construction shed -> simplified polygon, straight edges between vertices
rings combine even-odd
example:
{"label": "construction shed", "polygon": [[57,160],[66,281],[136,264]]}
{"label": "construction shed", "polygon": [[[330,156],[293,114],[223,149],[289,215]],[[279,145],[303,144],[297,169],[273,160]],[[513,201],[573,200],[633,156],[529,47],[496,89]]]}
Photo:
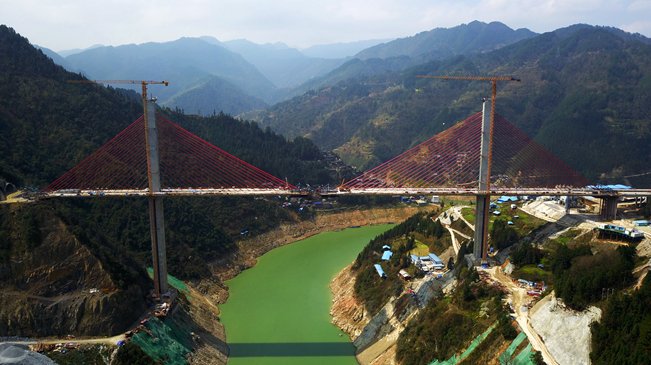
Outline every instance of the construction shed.
{"label": "construction shed", "polygon": [[387,277],[382,268],[381,265],[377,264],[373,265],[375,266],[376,270],[381,278],[385,278]]}
{"label": "construction shed", "polygon": [[435,255],[436,254],[430,253],[428,256],[432,262],[433,264],[438,265],[443,265],[443,264],[442,260]]}
{"label": "construction shed", "polygon": [[410,274],[409,276],[408,272],[403,269],[401,269],[398,274],[398,276],[405,280],[405,281],[410,279]]}
{"label": "construction shed", "polygon": [[384,251],[384,252],[382,256],[382,260],[385,261],[389,261],[393,254],[391,251]]}
{"label": "construction shed", "polygon": [[649,222],[645,220],[636,220],[632,222],[634,225],[640,227],[644,227],[649,225]]}

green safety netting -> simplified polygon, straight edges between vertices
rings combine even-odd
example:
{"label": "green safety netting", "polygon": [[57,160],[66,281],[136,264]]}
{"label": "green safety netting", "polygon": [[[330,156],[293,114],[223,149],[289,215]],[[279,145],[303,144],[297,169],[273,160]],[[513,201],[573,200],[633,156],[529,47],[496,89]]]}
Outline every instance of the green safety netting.
{"label": "green safety netting", "polygon": [[[188,293],[189,295],[189,290],[187,286],[180,280],[168,274],[167,276],[169,285],[170,285],[180,291],[183,291],[190,300],[194,298],[187,296]],[[148,266],[147,270],[150,277],[153,278],[153,268],[149,267]]]}
{"label": "green safety netting", "polygon": [[495,328],[497,324],[496,323],[475,339],[464,353],[459,357],[454,355],[449,359],[442,362],[435,360],[428,365],[455,365],[470,354],[491,332]]}
{"label": "green safety netting", "polygon": [[186,356],[193,348],[189,334],[192,330],[188,328],[179,328],[175,322],[169,318],[162,322],[156,318],[153,318],[144,324],[153,332],[155,339],[145,332],[141,332],[132,337],[131,341],[139,346],[148,354],[156,360],[168,365],[187,364]]}
{"label": "green safety netting", "polygon": [[519,355],[513,360],[508,364],[510,365],[534,365],[533,361],[531,360],[532,348],[531,344],[529,344],[525,349],[521,351]]}
{"label": "green safety netting", "polygon": [[516,338],[513,341],[506,351],[499,356],[499,360],[501,365],[509,365],[511,364],[510,360],[514,353],[517,348],[527,336],[524,332],[520,332]]}

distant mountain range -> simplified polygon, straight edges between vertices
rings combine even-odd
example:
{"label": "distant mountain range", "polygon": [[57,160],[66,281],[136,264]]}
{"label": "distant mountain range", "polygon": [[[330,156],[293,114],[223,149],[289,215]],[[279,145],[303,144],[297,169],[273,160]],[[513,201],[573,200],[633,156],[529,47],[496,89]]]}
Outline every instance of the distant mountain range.
{"label": "distant mountain range", "polygon": [[331,59],[342,58],[348,58],[360,52],[365,49],[384,43],[392,41],[394,39],[375,39],[373,40],[368,40],[346,43],[338,43],[332,44],[316,45],[300,50],[303,54],[310,57]]}
{"label": "distant mountain range", "polygon": [[218,44],[232,51],[241,55],[245,60],[253,65],[276,86],[281,89],[295,87],[311,79],[322,75],[341,65],[345,60],[350,58],[350,56],[340,59],[313,58],[307,56],[295,48],[290,48],[286,45],[282,43],[260,45],[243,39],[224,42],[220,42],[211,37],[201,37],[201,39],[213,44]]}
{"label": "distant mountain range", "polygon": [[184,38],[170,42],[123,45],[117,47],[97,45],[88,48],[62,51],[59,55],[43,47],[43,52],[69,71],[81,73],[92,79],[104,80],[121,79],[164,79],[170,81],[169,87],[151,89],[162,103],[192,113],[212,114],[216,109],[233,115],[261,108],[351,77],[372,75],[380,72],[401,70],[431,59],[440,59],[452,54],[476,52],[475,44],[482,44],[478,51],[497,48],[534,34],[526,30],[515,31],[500,23],[473,23],[449,29],[440,28],[411,37],[394,40],[382,39],[314,46],[301,50],[280,43],[259,45],[246,40],[220,41],[214,37]]}
{"label": "distant mountain range", "polygon": [[461,54],[468,55],[487,52],[500,48],[520,40],[533,37],[538,34],[526,29],[513,30],[501,22],[482,23],[476,20],[468,24],[464,24],[451,28],[438,28],[420,33],[413,36],[394,40],[390,42],[376,45],[363,50],[354,57],[363,60],[374,58],[388,59],[392,57],[405,56],[425,62],[434,59],[445,59]]}
{"label": "distant mountain range", "polygon": [[[319,87],[307,89],[305,93],[261,111],[245,113],[242,117],[254,120],[290,137],[307,136],[324,149],[333,149],[348,163],[363,169],[374,167],[476,113],[481,110],[481,99],[490,95],[490,84],[484,82],[452,81],[417,79],[417,75],[515,76],[522,79],[522,83],[499,83],[498,88],[497,111],[517,127],[593,182],[627,182],[639,186],[651,186],[651,175],[631,176],[650,172],[651,162],[651,46],[648,38],[630,34],[614,28],[595,27],[581,24],[531,37],[527,31],[507,31],[499,33],[513,38],[519,32],[527,37],[504,47],[484,52],[472,52],[470,48],[458,46],[459,53],[449,58],[436,59],[402,70],[400,65],[424,54],[413,51],[397,56],[395,51],[389,52],[387,46],[405,41],[397,40],[377,47],[375,55],[383,54],[388,58],[353,59],[314,83]],[[471,43],[477,37],[461,37]],[[481,31],[492,27],[475,27]],[[405,46],[392,49],[411,49]]]}

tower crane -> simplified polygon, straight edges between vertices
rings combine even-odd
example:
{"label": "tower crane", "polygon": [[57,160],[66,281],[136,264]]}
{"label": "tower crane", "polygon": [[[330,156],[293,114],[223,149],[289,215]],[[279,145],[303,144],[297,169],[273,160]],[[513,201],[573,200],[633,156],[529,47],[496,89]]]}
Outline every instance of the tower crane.
{"label": "tower crane", "polygon": [[[163,84],[168,87],[169,81],[133,80],[67,80],[67,83],[73,83],[84,84],[88,83],[105,84],[142,84],[142,92],[144,115],[145,121],[145,125],[147,125],[147,87],[148,84]],[[149,143],[147,139],[147,147],[149,150]]]}
{"label": "tower crane", "polygon": [[440,76],[418,75],[417,78],[439,79],[450,80],[461,80],[484,81],[491,81],[492,85],[491,110],[490,125],[488,163],[487,166],[486,193],[484,213],[483,238],[483,247],[482,258],[485,262],[487,254],[488,219],[488,212],[490,204],[490,185],[492,162],[493,145],[494,125],[495,112],[496,88],[498,81],[514,81],[519,82],[522,80],[511,77],[470,76]]}
{"label": "tower crane", "polygon": [[169,81],[149,81],[127,80],[68,80],[67,83],[79,83],[81,84],[86,83],[109,84],[142,84],[142,98],[145,99],[147,98],[147,84],[163,84],[168,87]]}

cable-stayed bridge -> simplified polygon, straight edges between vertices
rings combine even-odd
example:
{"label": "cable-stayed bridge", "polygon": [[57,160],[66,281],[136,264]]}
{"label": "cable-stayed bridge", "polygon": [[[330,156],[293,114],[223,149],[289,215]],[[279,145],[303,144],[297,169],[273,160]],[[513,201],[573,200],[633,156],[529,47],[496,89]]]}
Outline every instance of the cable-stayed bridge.
{"label": "cable-stayed bridge", "polygon": [[[477,197],[477,225],[474,251],[477,259],[486,259],[488,216],[490,195],[558,195],[593,196],[602,198],[602,214],[606,218],[616,215],[617,201],[620,196],[650,196],[651,190],[605,189],[594,185],[497,114],[491,124],[485,102],[483,111],[337,188],[319,191],[323,195],[362,194],[411,194],[464,195]],[[101,148],[44,189],[40,197],[123,197],[148,196],[150,200],[150,215],[155,288],[157,295],[161,296],[168,292],[165,247],[164,219],[162,200],[164,196],[181,195],[298,195],[302,192],[294,186],[255,167],[216,147],[156,114],[154,100],[145,100],[145,114]]]}

